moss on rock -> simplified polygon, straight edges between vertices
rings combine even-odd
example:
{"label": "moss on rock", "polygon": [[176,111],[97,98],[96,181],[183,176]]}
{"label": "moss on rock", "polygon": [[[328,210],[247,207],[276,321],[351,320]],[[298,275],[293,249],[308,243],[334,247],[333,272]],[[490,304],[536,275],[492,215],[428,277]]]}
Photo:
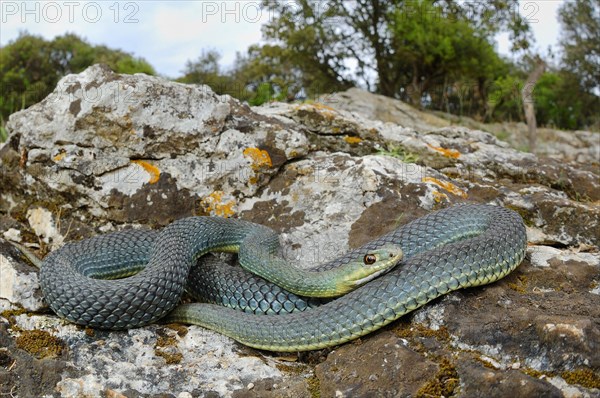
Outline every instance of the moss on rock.
{"label": "moss on rock", "polygon": [[16,343],[17,347],[22,349],[37,357],[39,359],[47,357],[55,357],[60,355],[65,347],[65,343],[59,338],[46,331],[40,330],[25,330],[16,339]]}

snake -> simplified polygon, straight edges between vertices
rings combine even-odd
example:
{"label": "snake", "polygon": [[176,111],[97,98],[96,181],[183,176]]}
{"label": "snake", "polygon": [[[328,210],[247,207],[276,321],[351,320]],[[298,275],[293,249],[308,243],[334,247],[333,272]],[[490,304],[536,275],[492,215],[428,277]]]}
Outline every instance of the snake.
{"label": "snake", "polygon": [[86,240],[70,243],[48,255],[41,264],[40,285],[44,297],[52,309],[60,316],[76,324],[105,329],[125,329],[146,325],[163,317],[180,301],[190,269],[197,259],[210,251],[235,252],[239,254],[240,265],[294,293],[305,296],[328,297],[338,296],[366,283],[396,265],[403,255],[400,246],[389,243],[352,257],[343,257],[322,265],[322,269],[317,272],[289,266],[280,254],[278,235],[268,227],[241,220],[213,217],[189,217],[173,222],[157,234],[148,231],[132,230],[97,236]]}
{"label": "snake", "polygon": [[[160,231],[125,230],[70,243],[51,253],[44,259],[40,274],[40,285],[45,299],[55,313],[70,322],[102,329],[125,329],[143,326],[158,320],[199,325],[226,335],[245,345],[270,351],[285,352],[316,350],[341,344],[373,332],[441,296],[456,290],[495,282],[512,272],[524,259],[527,245],[526,231],[520,214],[500,206],[484,204],[462,204],[431,212],[311,270],[293,270],[278,254],[278,235],[266,227],[240,220],[211,217],[189,217],[174,222]],[[234,271],[233,276],[213,271],[204,276],[195,261],[209,251],[238,252],[241,267],[257,272],[258,277]],[[350,282],[340,283],[340,270],[349,264],[363,268],[376,263],[377,271],[356,276]],[[180,304],[183,291],[210,286],[209,293],[198,293],[206,302]],[[331,287],[323,288],[323,284],[339,286],[349,292],[338,297]],[[315,302],[309,296],[319,297],[323,291],[330,298]],[[282,280],[285,272],[290,272],[291,280]]]}

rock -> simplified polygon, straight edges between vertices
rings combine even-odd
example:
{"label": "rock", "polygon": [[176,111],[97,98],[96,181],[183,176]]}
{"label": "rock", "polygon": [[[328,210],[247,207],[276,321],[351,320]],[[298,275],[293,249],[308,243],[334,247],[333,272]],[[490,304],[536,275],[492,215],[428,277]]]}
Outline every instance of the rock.
{"label": "rock", "polygon": [[325,104],[337,110],[343,110],[373,120],[379,120],[383,122],[388,122],[419,131],[426,131],[441,127],[446,127],[452,124],[441,118],[430,113],[422,112],[407,104],[391,98],[380,95],[373,94],[357,88],[352,88],[344,92],[336,93],[324,96],[321,100]]}
{"label": "rock", "polygon": [[38,269],[24,262],[19,251],[5,240],[0,237],[0,311],[9,310],[21,307],[29,311],[37,311],[44,307],[43,298],[39,290],[38,275]]}
{"label": "rock", "polygon": [[[195,213],[232,215],[237,203],[231,192],[236,191],[239,195],[252,196],[261,185],[259,178],[265,179],[285,161],[305,154],[307,150],[306,138],[299,133],[267,120],[250,120],[244,106],[227,97],[216,96],[208,87],[184,85],[146,76],[116,75],[106,68],[95,65],[78,75],[69,75],[60,81],[56,90],[40,103],[11,117],[7,127],[13,133],[4,151],[10,153],[11,146],[18,145],[17,152],[26,157],[27,174],[31,180],[27,192],[31,194],[29,203],[19,203],[7,192],[6,199],[11,211],[31,210],[31,201],[50,199],[44,204],[47,210],[74,208],[82,222],[92,217],[120,222],[139,222],[164,225],[175,219]],[[38,136],[35,132],[41,124],[45,130]],[[9,178],[20,178],[9,171]]]}
{"label": "rock", "polygon": [[[338,110],[343,110],[368,119],[394,123],[404,127],[424,132],[457,125],[464,126],[474,130],[482,130],[493,134],[517,149],[527,148],[528,129],[526,123],[482,123],[468,117],[436,112],[430,113],[420,111],[409,105],[385,96],[374,94],[356,88],[352,88],[346,91],[323,96],[321,100],[327,105]],[[537,154],[548,158],[575,161],[582,164],[596,164],[596,171],[600,157],[600,139],[597,132],[581,131],[564,131],[547,128],[538,128]]]}
{"label": "rock", "polygon": [[[331,96],[326,104],[272,104],[251,108],[229,97],[216,95],[206,86],[189,86],[143,75],[118,75],[101,66],[93,66],[81,73],[63,78],[54,92],[38,104],[12,115],[8,121],[9,139],[0,149],[0,265],[0,284],[0,393],[22,396],[192,397],[404,396],[504,396],[508,395],[597,396],[600,340],[600,253],[600,193],[598,163],[576,163],[588,157],[596,142],[579,132],[561,161],[517,151],[473,122],[462,128],[437,115],[418,112],[399,101],[353,90]],[[154,325],[124,332],[95,331],[70,325],[49,312],[42,303],[36,270],[8,240],[19,243],[42,256],[69,241],[127,228],[158,228],[190,214],[237,217],[267,225],[280,233],[286,256],[298,266],[309,267],[333,258],[428,212],[462,202],[492,203],[512,208],[524,217],[530,243],[528,258],[516,271],[493,285],[451,293],[358,342],[290,358],[250,349],[198,326]]]}
{"label": "rock", "polygon": [[56,385],[60,382],[68,365],[63,359],[39,359],[25,350],[17,347],[14,337],[7,323],[0,318],[0,354],[0,392],[8,396],[12,393],[16,397],[34,397],[51,396],[54,394]]}
{"label": "rock", "polygon": [[499,371],[467,357],[457,360],[459,372],[461,379],[461,388],[458,396],[465,397],[480,397],[484,398],[501,397],[512,398],[517,390],[520,396],[525,396],[532,397],[537,396],[562,398],[563,396],[560,390],[548,382],[528,375],[518,371],[509,370],[503,371]]}
{"label": "rock", "polygon": [[328,357],[326,361],[316,366],[316,374],[321,384],[321,395],[328,397],[351,397],[390,396],[414,396],[439,371],[439,366],[435,363],[414,351],[406,347],[401,339],[392,333],[386,332],[379,334],[360,343],[348,344],[332,352]]}

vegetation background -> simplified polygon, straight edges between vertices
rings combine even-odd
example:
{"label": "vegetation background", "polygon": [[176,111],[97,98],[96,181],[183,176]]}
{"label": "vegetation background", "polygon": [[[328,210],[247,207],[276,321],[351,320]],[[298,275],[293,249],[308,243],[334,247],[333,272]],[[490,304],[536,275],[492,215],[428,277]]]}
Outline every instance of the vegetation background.
{"label": "vegetation background", "polygon": [[[263,6],[274,16],[261,28],[265,44],[257,44],[238,54],[232,66],[225,68],[220,62],[221,54],[215,49],[204,49],[197,59],[188,61],[177,81],[190,84],[207,84],[218,94],[229,94],[252,105],[258,105],[270,101],[301,101],[357,86],[379,94],[403,100],[419,108],[466,116],[485,122],[525,121],[522,92],[532,71],[542,63],[546,68],[532,90],[537,125],[569,130],[581,129],[600,131],[600,0],[567,1],[560,7],[559,16],[561,33],[560,54],[537,54],[532,49],[533,38],[527,20],[515,10],[518,0],[490,0],[486,2],[458,2],[451,0],[330,0],[325,11],[312,0],[296,0],[297,8],[286,7],[285,3],[264,0]],[[40,101],[54,89],[60,78],[70,73],[78,73],[94,63],[105,63],[116,72],[157,74],[150,63],[129,53],[101,45],[94,45],[74,34],[66,34],[49,40],[23,31],[17,39],[0,48],[0,142],[6,140],[5,122],[10,114]],[[498,32],[510,32],[513,58],[498,55],[493,43]]]}

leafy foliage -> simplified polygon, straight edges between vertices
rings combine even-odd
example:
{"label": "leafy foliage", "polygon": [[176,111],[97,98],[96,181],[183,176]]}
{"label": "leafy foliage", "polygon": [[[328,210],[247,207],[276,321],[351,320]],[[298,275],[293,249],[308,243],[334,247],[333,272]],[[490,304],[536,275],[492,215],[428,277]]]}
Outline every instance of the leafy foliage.
{"label": "leafy foliage", "polygon": [[179,82],[191,84],[204,84],[208,85],[218,94],[230,94],[236,97],[235,93],[228,92],[230,89],[232,80],[230,76],[221,73],[221,68],[219,62],[221,55],[217,50],[204,50],[200,56],[196,61],[188,61],[184,70],[184,76],[178,79]]}
{"label": "leafy foliage", "polygon": [[51,41],[46,41],[41,37],[22,32],[16,40],[0,48],[0,82],[2,89],[0,100],[0,118],[5,121],[11,113],[25,108],[40,101],[54,89],[60,78],[70,73],[78,73],[94,63],[105,63],[117,73],[138,73],[155,74],[154,70],[150,64],[141,58],[135,58],[131,54],[118,50],[111,49],[105,46],[93,46],[72,33],[57,37]]}
{"label": "leafy foliage", "polygon": [[401,97],[418,106],[422,104],[425,96],[431,98],[431,107],[450,111],[454,113],[463,114],[468,102],[470,114],[484,113],[487,100],[486,86],[493,80],[498,72],[505,69],[504,64],[484,35],[476,31],[470,22],[466,20],[446,17],[445,10],[426,0],[413,3],[416,8],[402,8],[395,13],[391,26],[395,43],[398,75],[396,82],[398,86],[395,90],[405,92]]}
{"label": "leafy foliage", "polygon": [[[503,70],[507,69],[505,62],[495,52],[491,42],[497,32],[509,30],[513,33],[515,51],[526,49],[530,38],[529,28],[514,11],[518,4],[515,0],[497,0],[490,2],[465,2],[422,0],[359,0],[352,2],[337,0],[328,1],[325,8],[321,2],[301,0],[293,8],[289,3],[264,1],[264,5],[276,16],[264,28],[264,36],[268,40],[283,44],[295,54],[289,61],[301,70],[306,80],[318,83],[323,93],[341,89],[350,84],[364,84],[370,90],[387,96],[404,99],[418,106],[427,105],[431,108],[482,116],[487,114],[487,89]],[[355,65],[352,72],[347,65]]]}
{"label": "leafy foliage", "polygon": [[[271,17],[263,27],[264,44],[251,46],[238,54],[232,66],[226,68],[221,65],[221,54],[215,49],[204,50],[196,60],[187,62],[180,83],[207,84],[218,94],[229,94],[252,105],[259,105],[273,100],[292,101],[359,86],[380,94],[405,100],[416,106],[472,117],[485,121],[523,121],[522,90],[535,58],[530,49],[533,40],[526,20],[518,12],[519,0],[491,0],[484,2],[445,0],[331,0],[325,2],[307,0],[288,2],[262,0]],[[549,63],[548,70],[538,81],[533,93],[538,124],[570,129],[599,128],[600,90],[600,0],[581,0],[562,4],[560,10],[562,59],[558,66]],[[8,115],[43,99],[66,74],[79,72],[96,63],[104,63],[119,73],[156,73],[149,63],[128,53],[99,45],[93,45],[73,34],[65,34],[50,41],[23,32],[18,38],[0,49],[0,142],[7,133],[2,127]],[[499,56],[492,43],[499,32],[509,32],[516,61],[510,61]]]}
{"label": "leafy foliage", "polygon": [[494,115],[493,120],[514,121],[518,121],[523,119],[523,107],[521,94],[524,84],[524,78],[523,74],[516,75],[514,74],[499,76],[493,83],[488,103],[488,108],[489,114]]}
{"label": "leafy foliage", "polygon": [[600,0],[579,0],[573,2],[569,1],[565,2],[559,11],[559,17],[562,27],[561,45],[564,52],[563,62],[565,63],[566,69],[580,77],[581,85],[589,91],[596,90],[597,95],[600,91]]}
{"label": "leafy foliage", "polygon": [[597,112],[600,107],[600,98],[583,90],[579,90],[581,82],[578,76],[563,70],[549,72],[543,75],[537,85],[534,93],[538,122],[543,125],[572,130],[586,128],[592,128],[596,123],[596,128],[600,127]]}
{"label": "leafy foliage", "polygon": [[217,94],[227,94],[256,106],[273,100],[284,101],[293,100],[302,93],[303,86],[299,81],[302,75],[301,71],[290,64],[288,57],[290,52],[278,46],[268,45],[260,46],[250,46],[245,55],[238,53],[233,67],[229,70],[225,70],[220,64],[221,54],[215,50],[204,51],[196,61],[187,63],[184,72],[184,76],[178,79],[179,82],[197,84],[208,84]]}

